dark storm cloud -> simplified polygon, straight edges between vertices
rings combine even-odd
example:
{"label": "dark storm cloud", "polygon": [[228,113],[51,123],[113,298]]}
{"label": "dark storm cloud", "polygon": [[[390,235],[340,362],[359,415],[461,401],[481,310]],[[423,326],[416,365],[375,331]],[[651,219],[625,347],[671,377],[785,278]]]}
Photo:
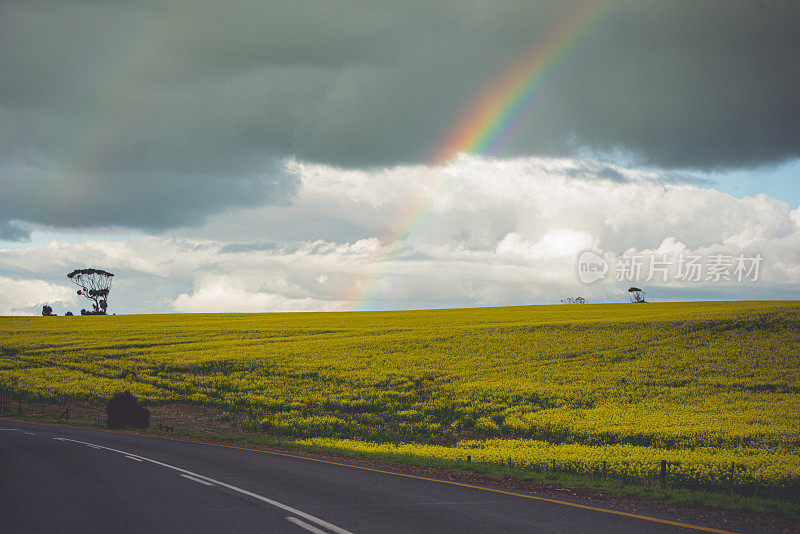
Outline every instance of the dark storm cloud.
{"label": "dark storm cloud", "polygon": [[[24,0],[0,5],[0,219],[79,227],[118,225],[156,230],[201,222],[208,215],[231,207],[290,202],[298,185],[278,164],[285,157],[356,167],[427,161],[479,91],[582,4],[562,1],[434,2],[194,2],[112,2]],[[559,73],[558,81],[534,117],[501,154],[565,155],[620,152],[644,164],[677,170],[738,168],[778,162],[800,155],[800,4],[793,2],[618,2],[614,3],[586,41]]]}
{"label": "dark storm cloud", "polygon": [[642,162],[667,168],[714,169],[749,167],[800,156],[800,68],[800,32],[795,31],[800,20],[800,2],[726,2],[652,2],[617,6],[609,15],[587,52],[580,56],[560,86],[559,105],[548,118],[554,127],[569,123],[577,143],[608,151],[619,149],[633,153]]}
{"label": "dark storm cloud", "polygon": [[30,241],[30,230],[16,223],[9,221],[4,222],[0,222],[0,241],[22,242],[26,241]]}

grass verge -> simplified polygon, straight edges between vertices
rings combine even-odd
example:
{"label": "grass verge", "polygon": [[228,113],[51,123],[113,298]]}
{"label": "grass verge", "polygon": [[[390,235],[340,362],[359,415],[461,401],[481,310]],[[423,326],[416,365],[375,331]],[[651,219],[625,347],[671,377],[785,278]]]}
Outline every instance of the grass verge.
{"label": "grass verge", "polygon": [[800,504],[786,500],[756,496],[728,495],[706,491],[633,484],[613,479],[548,471],[542,472],[487,463],[433,458],[406,453],[398,454],[379,452],[352,451],[342,447],[323,446],[290,441],[281,443],[292,448],[314,453],[333,454],[413,466],[428,467],[466,473],[472,473],[502,479],[511,479],[542,485],[581,489],[614,494],[672,501],[681,504],[711,507],[760,514],[776,515],[790,519],[800,518]]}

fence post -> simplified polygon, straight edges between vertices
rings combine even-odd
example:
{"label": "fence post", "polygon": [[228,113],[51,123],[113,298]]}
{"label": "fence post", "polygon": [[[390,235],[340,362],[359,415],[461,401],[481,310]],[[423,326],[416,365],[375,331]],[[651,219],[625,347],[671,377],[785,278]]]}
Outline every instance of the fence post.
{"label": "fence post", "polygon": [[602,469],[602,478],[605,480],[607,477],[607,469],[606,460],[603,460]]}
{"label": "fence post", "polygon": [[466,459],[467,463],[471,462],[471,455],[467,455]]}
{"label": "fence post", "polygon": [[733,461],[732,460],[730,468],[729,487],[729,494],[732,496],[734,492],[734,483],[735,469],[735,465]]}
{"label": "fence post", "polygon": [[660,469],[660,484],[661,488],[665,488],[666,484],[666,468],[667,464],[666,460],[661,460]]}
{"label": "fence post", "polygon": [[21,392],[20,392],[18,400],[18,409],[19,415],[22,415],[22,396]]}

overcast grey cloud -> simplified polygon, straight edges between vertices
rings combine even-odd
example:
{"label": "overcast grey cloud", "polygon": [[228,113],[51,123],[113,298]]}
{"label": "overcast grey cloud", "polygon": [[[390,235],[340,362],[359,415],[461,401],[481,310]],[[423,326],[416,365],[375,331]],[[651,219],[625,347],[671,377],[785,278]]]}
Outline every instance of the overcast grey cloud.
{"label": "overcast grey cloud", "polygon": [[[121,226],[155,231],[200,223],[230,208],[292,203],[299,186],[296,176],[283,170],[285,158],[358,168],[425,162],[480,91],[583,3],[566,1],[312,2],[125,2],[5,0],[0,7],[0,221],[17,221],[75,228]],[[544,104],[500,155],[560,155],[620,153],[638,163],[681,171],[739,168],[774,163],[800,156],[800,4],[793,1],[671,2],[613,1],[586,42],[564,65]]]}
{"label": "overcast grey cloud", "polygon": [[30,240],[31,232],[25,227],[10,221],[0,222],[0,240],[15,242],[24,242]]}

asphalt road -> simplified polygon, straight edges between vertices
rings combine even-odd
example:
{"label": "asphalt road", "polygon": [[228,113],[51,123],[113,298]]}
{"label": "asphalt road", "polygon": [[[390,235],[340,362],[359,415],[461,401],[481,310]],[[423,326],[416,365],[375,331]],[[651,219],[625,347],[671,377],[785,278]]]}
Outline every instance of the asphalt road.
{"label": "asphalt road", "polygon": [[0,421],[0,533],[30,532],[166,532],[353,533],[376,532],[463,533],[473,532],[624,533],[668,533],[701,531],[692,528],[478,488],[269,453],[117,433]]}

